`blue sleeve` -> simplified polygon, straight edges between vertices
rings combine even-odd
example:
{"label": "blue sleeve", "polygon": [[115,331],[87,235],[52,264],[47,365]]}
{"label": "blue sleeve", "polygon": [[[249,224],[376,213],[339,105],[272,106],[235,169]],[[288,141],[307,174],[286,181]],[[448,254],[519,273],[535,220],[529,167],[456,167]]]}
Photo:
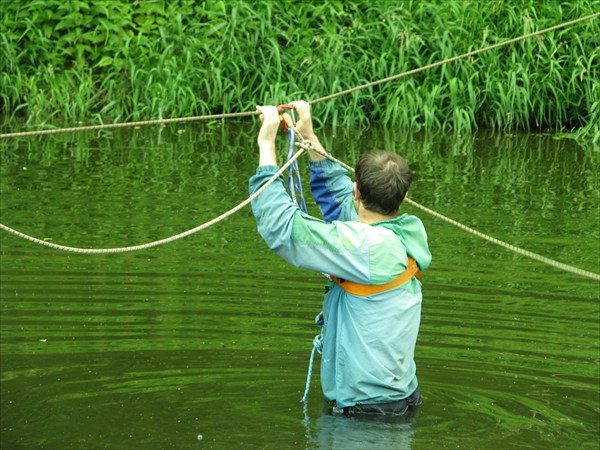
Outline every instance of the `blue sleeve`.
{"label": "blue sleeve", "polygon": [[338,164],[326,159],[314,162],[311,160],[310,165],[311,174],[310,179],[310,186],[312,194],[323,215],[324,220],[328,222],[332,222],[336,220],[356,220],[356,214],[352,215],[354,209],[352,205],[353,189],[353,183],[348,176],[348,171]]}

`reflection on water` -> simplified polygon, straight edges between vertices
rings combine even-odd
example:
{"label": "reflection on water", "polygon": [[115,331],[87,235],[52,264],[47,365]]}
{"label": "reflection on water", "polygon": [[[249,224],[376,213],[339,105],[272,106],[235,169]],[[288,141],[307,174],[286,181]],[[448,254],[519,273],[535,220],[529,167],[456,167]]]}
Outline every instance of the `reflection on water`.
{"label": "reflection on water", "polygon": [[[249,208],[197,234],[171,244],[129,254],[88,256],[62,253],[1,233],[0,367],[1,448],[175,448],[311,448],[597,448],[599,399],[599,284],[523,258],[407,207],[425,222],[434,259],[425,275],[423,316],[416,357],[424,403],[416,416],[391,420],[363,420],[328,415],[315,369],[306,411],[300,403],[322,294],[322,276],[290,267],[270,253],[258,235]],[[0,142],[1,223],[55,243],[84,247],[113,247],[139,244],[174,235],[211,219],[246,199],[248,178],[256,165],[255,125],[198,125],[178,129],[169,127],[10,140]],[[585,151],[571,142],[541,135],[414,136],[374,128],[366,131],[323,130],[325,146],[351,165],[365,147],[393,149],[407,156],[417,177],[410,196],[416,201],[489,235],[586,270],[600,273],[599,154]]]}
{"label": "reflection on water", "polygon": [[338,450],[347,449],[396,449],[411,450],[413,437],[416,431],[417,423],[416,415],[394,418],[356,418],[323,414],[316,421],[317,437],[312,441],[308,440],[308,447],[314,448]]}

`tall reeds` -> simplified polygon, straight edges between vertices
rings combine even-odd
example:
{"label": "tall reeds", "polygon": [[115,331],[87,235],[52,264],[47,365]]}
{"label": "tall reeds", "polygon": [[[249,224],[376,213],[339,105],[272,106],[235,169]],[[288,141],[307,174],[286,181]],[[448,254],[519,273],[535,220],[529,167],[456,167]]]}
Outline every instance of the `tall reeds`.
{"label": "tall reeds", "polygon": [[[3,129],[10,129],[13,115],[25,115],[30,126],[138,120],[253,110],[258,103],[283,103],[295,98],[313,99],[416,68],[530,32],[600,11],[600,0],[490,2],[411,0],[400,2],[367,0],[316,2],[253,0],[195,2],[188,0],[131,3],[125,0],[34,1],[1,2],[0,65],[0,106],[5,118]],[[445,130],[465,133],[478,129],[575,131],[578,136],[600,142],[600,73],[600,19],[595,19],[402,79],[316,105],[317,117],[333,125],[363,125],[373,121],[408,130]]]}

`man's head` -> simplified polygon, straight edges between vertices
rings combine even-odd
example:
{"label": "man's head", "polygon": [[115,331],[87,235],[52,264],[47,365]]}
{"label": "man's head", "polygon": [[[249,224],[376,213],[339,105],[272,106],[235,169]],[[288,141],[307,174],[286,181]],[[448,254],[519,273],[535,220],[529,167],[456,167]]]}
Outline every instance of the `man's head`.
{"label": "man's head", "polygon": [[384,215],[396,215],[401,203],[404,199],[412,181],[412,176],[405,160],[397,154],[381,150],[373,150],[362,155],[355,168],[355,174],[356,186],[359,192],[361,201],[364,207],[370,211]]}

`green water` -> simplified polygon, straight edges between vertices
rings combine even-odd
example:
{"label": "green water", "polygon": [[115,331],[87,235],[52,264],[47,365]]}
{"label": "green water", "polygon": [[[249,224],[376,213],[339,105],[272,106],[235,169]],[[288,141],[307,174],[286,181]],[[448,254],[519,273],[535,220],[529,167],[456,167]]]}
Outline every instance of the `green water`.
{"label": "green water", "polygon": [[[300,404],[323,288],[323,276],[290,267],[268,250],[257,233],[249,207],[199,233],[167,245],[132,253],[90,256],[59,252],[1,232],[1,449],[343,449],[534,448],[597,449],[600,432],[600,284],[511,253],[407,206],[406,211],[421,216],[428,231],[434,260],[425,275],[423,316],[416,357],[424,403],[416,416],[393,420],[358,420],[328,415],[315,369],[307,409]],[[257,162],[255,138],[258,125],[197,125],[43,137],[1,141],[1,222],[26,233],[61,244],[95,248],[133,245],[168,237],[207,222],[247,198],[247,182]],[[341,159],[353,165],[363,148],[392,148],[408,157],[417,178],[410,195],[414,200],[496,238],[589,271],[600,272],[599,154],[584,151],[572,142],[541,135],[412,136],[379,129],[363,131],[322,130],[323,142]]]}

